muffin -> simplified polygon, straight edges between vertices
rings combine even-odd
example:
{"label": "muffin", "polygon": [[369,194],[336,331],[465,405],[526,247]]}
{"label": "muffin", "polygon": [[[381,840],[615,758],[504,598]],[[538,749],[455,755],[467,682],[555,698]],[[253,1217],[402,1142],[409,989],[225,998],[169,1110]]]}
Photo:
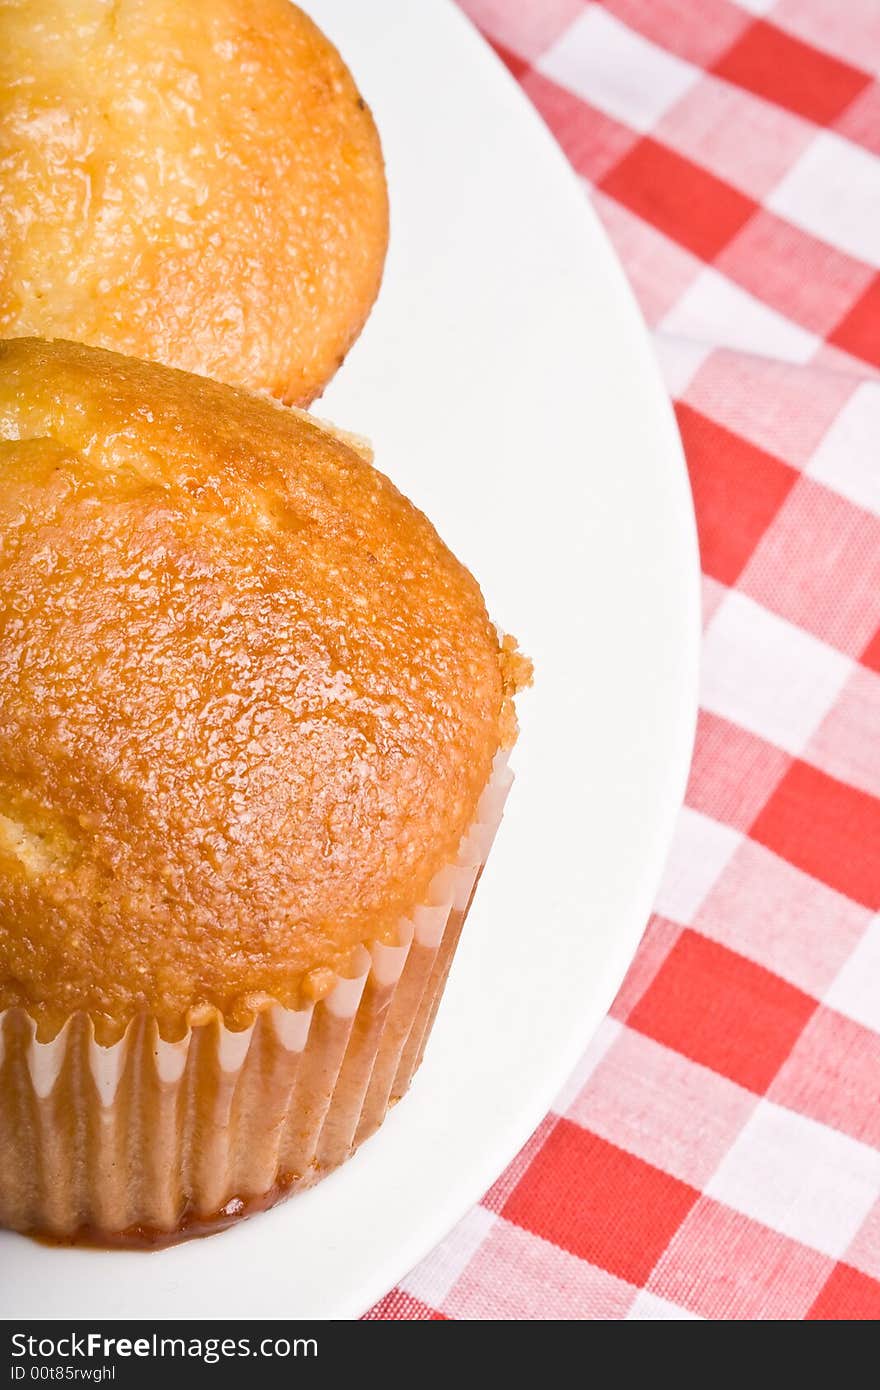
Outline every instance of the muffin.
{"label": "muffin", "polygon": [[502,810],[516,725],[511,697],[529,678],[528,663],[489,621],[479,587],[426,520],[365,457],[362,446],[294,409],[190,374],[70,342],[17,339],[0,345],[0,1225],[64,1239],[156,1243],[216,1227],[312,1181],[344,1160],[406,1089],[420,1058],[468,905]]}
{"label": "muffin", "polygon": [[304,13],[286,0],[122,0],[21,0],[0,8],[0,337],[66,337],[171,365],[302,404],[310,403],[334,374],[367,318],[380,283],[388,235],[388,210],[382,153],[372,117],[340,55]]}

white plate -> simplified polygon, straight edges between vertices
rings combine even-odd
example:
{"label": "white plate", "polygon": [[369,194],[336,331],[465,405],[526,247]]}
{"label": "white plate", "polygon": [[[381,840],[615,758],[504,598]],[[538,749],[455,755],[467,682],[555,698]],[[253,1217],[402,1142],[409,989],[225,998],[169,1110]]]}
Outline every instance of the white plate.
{"label": "white plate", "polygon": [[8,1234],[0,1236],[0,1311],[5,1317],[351,1317],[361,1313],[430,1249],[485,1190],[542,1117],[608,1007],[646,922],[685,781],[695,716],[698,580],[694,524],[678,436],[631,293],[577,180],[510,76],[448,0],[304,0],[346,57],[375,112],[385,146],[393,208],[392,245],[382,297],[365,333],[318,410],[375,440],[378,462],[425,511],[482,582],[491,611],[536,660],[536,688],[521,701],[523,726],[508,812],[464,936],[427,1057],[411,1093],[356,1158],[316,1189],[227,1233],[155,1254],[52,1250]]}

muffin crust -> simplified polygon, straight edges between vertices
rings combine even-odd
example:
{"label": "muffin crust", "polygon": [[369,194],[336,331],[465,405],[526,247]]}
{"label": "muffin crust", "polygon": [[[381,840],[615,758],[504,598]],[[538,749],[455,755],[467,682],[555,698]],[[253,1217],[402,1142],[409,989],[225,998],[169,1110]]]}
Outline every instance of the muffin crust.
{"label": "muffin crust", "polygon": [[74,1009],[89,1011],[103,1040],[116,1037],[135,1013],[149,1011],[172,1038],[203,1005],[219,1009],[231,1026],[244,1026],[261,995],[295,1006],[360,943],[383,935],[420,900],[471,822],[496,751],[511,735],[511,694],[529,675],[509,644],[503,650],[474,579],[446,548],[424,516],[342,439],[298,412],[200,378],[72,343],[17,340],[0,345],[0,1006],[24,1005],[48,1037]]}
{"label": "muffin crust", "polygon": [[0,6],[0,336],[62,336],[157,361],[306,404],[321,391],[360,332],[379,287],[389,228],[382,152],[370,113],[338,53],[301,10],[284,0],[29,0]]}

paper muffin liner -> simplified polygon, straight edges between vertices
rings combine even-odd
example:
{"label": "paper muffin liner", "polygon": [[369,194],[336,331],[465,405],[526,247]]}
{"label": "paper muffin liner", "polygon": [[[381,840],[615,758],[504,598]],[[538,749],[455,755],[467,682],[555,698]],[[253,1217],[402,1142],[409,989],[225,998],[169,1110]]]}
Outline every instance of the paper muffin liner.
{"label": "paper muffin liner", "polygon": [[385,940],[358,947],[346,975],[339,975],[322,1000],[294,1011],[267,999],[248,1028],[232,1032],[216,1012],[191,1026],[177,1043],[163,1040],[153,1017],[134,1018],[118,1043],[106,1047],[97,1042],[89,1015],[74,1013],[50,1042],[39,1042],[35,1021],[20,1007],[0,1012],[0,1226],[61,1241],[154,1246],[219,1228],[316,1181],[342,1163],[381,1123],[389,1108],[405,1093],[421,1060],[464,920],[498,825],[512,777],[501,753],[456,858],[433,879],[427,900]]}

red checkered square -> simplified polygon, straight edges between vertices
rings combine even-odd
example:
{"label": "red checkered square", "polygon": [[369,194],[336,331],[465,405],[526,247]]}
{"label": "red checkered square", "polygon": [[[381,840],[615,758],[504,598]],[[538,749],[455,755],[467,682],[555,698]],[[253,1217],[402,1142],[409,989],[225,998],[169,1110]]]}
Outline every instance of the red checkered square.
{"label": "red checkered square", "polygon": [[600,181],[601,188],[678,243],[704,259],[713,259],[751,217],[756,209],[754,202],[701,167],[647,136],[637,144],[627,156]]}
{"label": "red checkered square", "polygon": [[739,578],[738,587],[756,601],[856,659],[880,621],[880,517],[873,516],[811,478],[801,477],[775,514]]}
{"label": "red checkered square", "polygon": [[700,261],[612,198],[596,192],[593,199],[593,205],[615,246],[625,256],[630,267],[630,281],[643,315],[649,327],[657,324],[700,272]]}
{"label": "red checkered square", "polygon": [[456,1320],[590,1320],[624,1319],[638,1293],[632,1284],[513,1225],[500,1220],[445,1299],[442,1308]]}
{"label": "red checkered square", "polygon": [[682,397],[687,404],[761,449],[796,468],[804,467],[859,384],[851,377],[722,350],[713,352],[696,374]]}
{"label": "red checkered square", "polygon": [[624,1027],[568,1111],[568,1117],[603,1138],[697,1188],[706,1183],[757,1103],[756,1096],[723,1077],[694,1063],[645,1036]]}
{"label": "red checkered square", "polygon": [[875,81],[851,104],[834,124],[835,131],[854,142],[862,145],[875,155],[880,156],[880,86]]}
{"label": "red checkered square", "polygon": [[875,276],[857,301],[829,335],[829,342],[855,357],[861,358],[875,366],[880,366],[880,276]]}
{"label": "red checkered square", "polygon": [[719,878],[694,918],[693,926],[703,934],[783,977],[810,995],[821,995],[830,985],[871,922],[869,912],[753,841],[745,841]]}
{"label": "red checkered square", "polygon": [[880,1283],[848,1265],[841,1263],[836,1265],[827,1283],[806,1316],[806,1320],[880,1320]]}
{"label": "red checkered square", "polygon": [[746,832],[790,765],[793,757],[776,746],[708,711],[700,710],[698,718],[694,752],[685,804],[707,815]]}
{"label": "red checkered square", "polygon": [[533,68],[524,76],[523,87],[554,133],[575,170],[592,183],[596,183],[607,172],[616,165],[637,142],[638,136],[625,125],[586,103],[579,97],[552,81]]}
{"label": "red checkered square", "polygon": [[806,751],[808,761],[839,780],[846,782],[876,797],[880,797],[880,676],[860,665],[854,671],[833,707],[811,740]]}
{"label": "red checkered square", "polygon": [[398,1289],[393,1289],[377,1304],[364,1315],[363,1320],[446,1320],[445,1315]]}
{"label": "red checkered square", "polygon": [[681,935],[654,980],[628,1018],[629,1026],[756,1092],[764,1092],[779,1069],[816,1006],[815,1000],[760,966],[687,928]]}
{"label": "red checkered square", "polygon": [[726,584],[734,584],[762,534],[778,511],[798,477],[793,469],[724,428],[686,404],[680,403],[675,409],[685,450],[696,512],[702,565],[705,572]]}
{"label": "red checkered square", "polygon": [[493,49],[503,62],[511,74],[519,81],[529,72],[529,62],[498,42],[492,40]]}
{"label": "red checkered square", "polygon": [[638,951],[632,962],[610,1010],[611,1017],[620,1022],[625,1022],[632,1010],[650,986],[682,933],[681,925],[654,913],[649,920]]}
{"label": "red checkered square", "polygon": [[810,142],[815,130],[807,121],[708,74],[661,117],[653,133],[657,139],[706,168],[713,174],[754,199],[763,199],[790,169]]}
{"label": "red checkered square", "polygon": [[877,631],[860,655],[860,660],[862,664],[874,671],[880,673],[880,626]]}
{"label": "red checkered square", "polygon": [[816,1298],[835,1264],[831,1259],[709,1198],[700,1198],[681,1227],[649,1281],[650,1290],[701,1315],[713,1319],[801,1319]]}
{"label": "red checkered square", "polygon": [[568,1121],[561,1120],[506,1203],[503,1217],[631,1283],[643,1285],[667,1244],[698,1197],[696,1190]]}
{"label": "red checkered square", "polygon": [[855,900],[875,910],[880,906],[880,858],[876,848],[880,841],[880,802],[800,760],[795,760],[750,831],[751,836],[805,871]]}
{"label": "red checkered square", "polygon": [[716,261],[717,268],[762,300],[797,322],[817,333],[826,334],[851,310],[873,279],[874,272],[871,267],[844,254],[763,208],[724,249]]}
{"label": "red checkered square", "polygon": [[603,0],[604,8],[652,42],[701,67],[709,65],[738,38],[751,21],[739,7],[727,0],[702,0],[696,5],[682,5],[681,0]]}
{"label": "red checkered square", "polygon": [[809,1021],[770,1087],[769,1097],[773,1100],[880,1149],[880,1035],[831,1009],[820,1007]]}
{"label": "red checkered square", "polygon": [[776,0],[773,10],[773,18],[775,22],[800,38],[859,68],[873,55],[876,67],[876,56],[880,50],[880,11],[875,0],[796,0]]}
{"label": "red checkered square", "polygon": [[764,20],[756,20],[714,66],[714,71],[727,80],[820,124],[826,124],[834,120],[871,81],[868,74],[796,38]]}
{"label": "red checkered square", "polygon": [[588,0],[542,0],[540,5],[524,4],[510,5],[507,0],[459,0],[460,6],[479,27],[494,40],[531,62],[547,49],[583,10]]}

